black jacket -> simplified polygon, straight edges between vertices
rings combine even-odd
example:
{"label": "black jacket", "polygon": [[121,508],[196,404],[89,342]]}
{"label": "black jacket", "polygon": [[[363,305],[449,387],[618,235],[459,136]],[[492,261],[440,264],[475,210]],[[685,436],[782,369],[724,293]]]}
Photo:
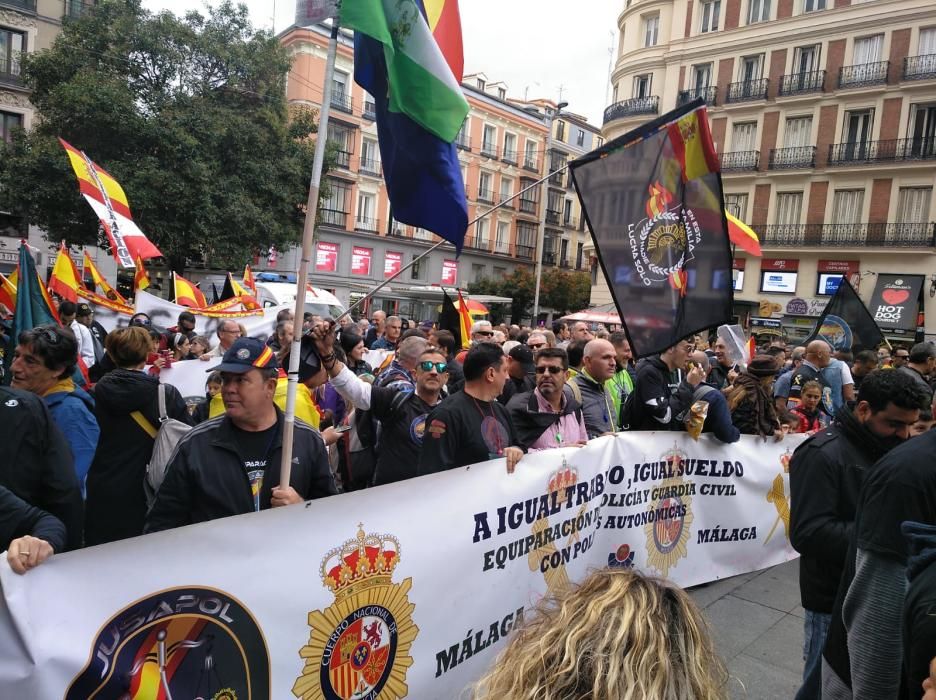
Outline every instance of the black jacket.
{"label": "black jacket", "polygon": [[25,502],[7,488],[0,486],[0,551],[6,550],[14,539],[28,535],[47,541],[56,553],[65,549],[66,529],[59,519]]}
{"label": "black jacket", "polygon": [[533,391],[536,387],[534,375],[530,374],[525,374],[522,378],[518,379],[510,376],[505,383],[504,388],[501,394],[497,399],[502,405],[507,406],[511,399],[515,396],[519,394]]}
{"label": "black jacket", "polygon": [[[153,427],[159,427],[158,397],[159,380],[142,372],[116,368],[104,376],[94,387],[95,415],[101,431],[97,449],[88,474],[85,526],[85,541],[87,545],[95,545],[141,535],[146,513],[146,499],[143,485],[146,467],[151,457],[154,441],[131,417],[131,412],[140,411]],[[168,417],[187,423],[191,422],[185,403],[176,387],[166,385],[166,407]]]}
{"label": "black jacket", "polygon": [[668,366],[656,355],[642,360],[638,365],[635,392],[634,415],[631,420],[630,429],[643,431],[684,430],[683,424],[675,418],[685,412],[692,404],[693,387],[684,381],[672,386],[670,380],[672,374]]}
{"label": "black jacket", "polygon": [[66,549],[78,549],[82,544],[83,503],[70,449],[63,435],[52,419],[44,401],[36,395],[7,387],[0,387],[0,486],[4,486],[25,502],[57,517],[66,527]]}
{"label": "black jacket", "polygon": [[[238,451],[236,435],[229,418],[223,415],[197,426],[179,442],[155,501],[146,518],[145,532],[153,532],[234,515],[254,512],[254,500],[249,479]],[[324,442],[318,432],[298,419],[295,423],[293,458],[290,484],[304,499],[309,500],[336,494],[337,489],[331,473]],[[277,408],[279,431],[272,444],[265,475],[259,496],[261,509],[270,509],[272,487],[279,485],[280,464],[284,415]]]}
{"label": "black jacket", "polygon": [[859,491],[866,475],[877,458],[853,439],[840,422],[830,427],[812,436],[797,448],[790,463],[790,488],[791,492],[790,539],[792,545],[801,555],[799,580],[802,606],[812,612],[831,613],[834,603],[854,526]]}
{"label": "black jacket", "polygon": [[904,688],[909,689],[907,697],[915,700],[920,697],[920,690],[923,680],[929,677],[929,665],[936,649],[936,555],[936,527],[918,522],[903,522],[902,531],[907,540],[909,556],[907,569],[908,587],[905,601],[903,626]]}
{"label": "black jacket", "polygon": [[569,393],[565,393],[565,401],[559,413],[540,412],[537,399],[533,391],[528,391],[513,395],[506,407],[515,432],[517,437],[518,445],[525,451],[553,425],[562,417],[571,414],[575,414],[579,420],[583,421],[581,404]]}

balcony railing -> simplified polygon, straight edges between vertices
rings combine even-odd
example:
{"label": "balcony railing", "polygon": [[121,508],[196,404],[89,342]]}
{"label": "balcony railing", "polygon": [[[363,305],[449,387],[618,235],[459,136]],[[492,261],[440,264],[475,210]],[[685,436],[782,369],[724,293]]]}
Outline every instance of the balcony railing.
{"label": "balcony railing", "polygon": [[0,82],[12,85],[21,86],[23,83],[21,72],[21,65],[18,59],[12,59],[0,58]]}
{"label": "balcony railing", "polygon": [[350,169],[350,164],[352,152],[344,150],[335,150],[336,165],[346,169]]}
{"label": "balcony railing", "polygon": [[543,265],[548,265],[552,266],[556,264],[557,260],[557,256],[555,252],[543,250],[542,261]]}
{"label": "balcony railing", "polygon": [[374,233],[378,232],[378,224],[377,220],[372,218],[358,216],[355,221],[355,230]]}
{"label": "balcony railing", "polygon": [[331,94],[330,103],[332,108],[348,113],[352,113],[352,103],[351,96],[341,92],[334,92]]}
{"label": "balcony railing", "polygon": [[520,197],[519,200],[519,210],[524,213],[533,214],[537,214],[537,200]]}
{"label": "balcony railing", "polygon": [[556,169],[553,169],[549,177],[549,182],[551,185],[555,185],[559,187],[564,187],[564,171],[560,171]]}
{"label": "balcony railing", "polygon": [[365,102],[363,106],[362,117],[367,120],[374,121],[376,120],[376,108],[375,103],[371,102]]}
{"label": "balcony railing", "polygon": [[539,171],[537,160],[534,158],[525,157],[523,165],[523,169],[533,172],[538,173]]}
{"label": "balcony railing", "polygon": [[346,226],[348,213],[344,211],[325,209],[320,209],[321,223],[341,228],[345,228]]}
{"label": "balcony railing", "polygon": [[677,106],[688,103],[697,98],[702,98],[706,104],[711,106],[716,104],[717,94],[717,86],[707,86],[705,87],[697,87],[679,91],[677,99]]}
{"label": "balcony railing", "polygon": [[502,205],[504,208],[513,209],[515,206],[516,199],[514,198],[512,194],[502,192],[498,199],[498,203]]}
{"label": "balcony railing", "polygon": [[844,66],[840,68],[838,84],[840,88],[850,88],[877,85],[886,83],[889,67],[889,61],[878,61],[880,62]]}
{"label": "balcony railing", "polygon": [[764,78],[760,79],[731,83],[728,87],[728,91],[726,101],[730,103],[749,101],[763,100],[767,98],[769,79]]}
{"label": "balcony railing", "polygon": [[796,147],[773,149],[770,152],[768,168],[773,170],[780,169],[814,168],[815,164],[815,160],[816,146],[806,146],[804,147]]}
{"label": "balcony railing", "polygon": [[518,161],[518,152],[515,150],[510,150],[504,149],[502,153],[501,159],[505,162],[516,165]]}
{"label": "balcony railing", "polygon": [[375,159],[364,159],[362,158],[360,162],[359,172],[363,174],[377,176],[378,178],[381,174],[380,161]]}
{"label": "balcony railing", "polygon": [[460,149],[465,150],[471,152],[471,141],[469,137],[462,135],[461,138],[457,137],[454,143]]}
{"label": "balcony railing", "polygon": [[815,224],[771,225],[760,227],[761,243],[768,247],[844,247],[881,246],[910,248],[917,247],[936,248],[936,223],[856,223],[854,224]]}
{"label": "balcony railing", "polygon": [[604,112],[603,124],[613,120],[637,115],[650,114],[657,114],[659,110],[659,96],[646,96],[633,98],[617,102],[607,107]]}
{"label": "balcony railing", "polygon": [[936,54],[928,54],[909,57],[904,58],[903,73],[904,80],[917,80],[932,79],[936,78]]}
{"label": "balcony railing", "polygon": [[546,223],[554,225],[558,225],[560,220],[560,211],[552,209],[547,208],[546,213]]}
{"label": "balcony railing", "polygon": [[779,94],[782,96],[787,96],[820,92],[824,90],[826,70],[817,70],[817,71],[789,74],[782,76]]}
{"label": "balcony railing", "polygon": [[936,137],[876,141],[839,143],[829,145],[828,165],[844,165],[858,163],[912,161],[936,159]]}
{"label": "balcony railing", "polygon": [[482,142],[481,154],[488,157],[497,158],[497,148],[494,143],[486,142]]}
{"label": "balcony railing", "polygon": [[490,239],[484,238],[479,238],[475,236],[469,236],[465,238],[464,247],[469,249],[483,251],[490,251]]}
{"label": "balcony railing", "polygon": [[516,244],[515,249],[515,253],[517,258],[521,259],[532,260],[534,256],[535,248],[532,246]]}
{"label": "balcony railing", "polygon": [[[64,18],[71,19],[78,19],[83,16],[88,10],[94,6],[93,0],[66,0],[64,6]],[[0,0],[0,4],[10,4],[5,0]]]}
{"label": "balcony railing", "polygon": [[721,165],[722,172],[741,171],[756,171],[759,166],[759,161],[760,151],[738,151],[723,153],[720,155]]}
{"label": "balcony railing", "polygon": [[494,195],[493,191],[489,189],[479,188],[477,196],[478,201],[481,201],[493,204],[494,202]]}
{"label": "balcony railing", "polygon": [[495,240],[494,252],[498,254],[509,255],[510,250],[510,246],[508,242],[500,240]]}
{"label": "balcony railing", "polygon": [[36,0],[0,0],[0,7],[4,6],[16,8],[17,10],[31,13],[35,13],[37,5]]}

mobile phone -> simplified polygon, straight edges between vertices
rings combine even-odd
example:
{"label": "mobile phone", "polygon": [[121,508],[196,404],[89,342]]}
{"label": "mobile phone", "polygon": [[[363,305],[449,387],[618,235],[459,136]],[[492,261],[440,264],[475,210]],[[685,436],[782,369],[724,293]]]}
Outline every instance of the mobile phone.
{"label": "mobile phone", "polygon": [[348,425],[343,425],[334,428],[336,432],[340,433],[344,433],[350,430],[352,426]]}

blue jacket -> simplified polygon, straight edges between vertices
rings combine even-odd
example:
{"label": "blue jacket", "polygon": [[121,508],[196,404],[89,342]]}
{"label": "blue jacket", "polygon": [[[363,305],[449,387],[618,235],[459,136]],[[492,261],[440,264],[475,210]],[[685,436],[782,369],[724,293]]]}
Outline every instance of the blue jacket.
{"label": "blue jacket", "polygon": [[58,392],[46,395],[44,399],[55,422],[64,435],[70,447],[74,461],[74,465],[83,496],[85,492],[85,480],[96,450],[100,431],[94,412],[94,400],[87,392],[76,386],[73,392]]}
{"label": "blue jacket", "polygon": [[720,441],[726,443],[734,443],[740,439],[740,431],[732,422],[731,415],[725,395],[712,384],[701,382],[694,392],[694,396],[699,393],[699,387],[707,386],[714,390],[706,392],[701,398],[709,403],[707,415],[703,427],[703,432],[712,434]]}

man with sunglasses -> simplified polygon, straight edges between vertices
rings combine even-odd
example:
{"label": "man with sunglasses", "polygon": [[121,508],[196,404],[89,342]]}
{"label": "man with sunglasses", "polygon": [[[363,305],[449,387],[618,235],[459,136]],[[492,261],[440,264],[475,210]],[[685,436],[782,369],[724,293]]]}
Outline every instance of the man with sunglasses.
{"label": "man with sunglasses", "polygon": [[[492,324],[488,321],[484,320],[480,320],[473,323],[469,331],[471,347],[478,343],[487,342],[492,342],[494,333]],[[457,356],[457,360],[460,364],[464,363],[468,350],[462,350]]]}
{"label": "man with sunglasses", "polygon": [[322,357],[332,385],[345,400],[361,411],[369,410],[380,423],[381,427],[373,485],[381,485],[415,477],[420,451],[422,447],[427,415],[442,401],[441,393],[448,379],[447,368],[448,362],[443,351],[437,348],[428,347],[423,340],[423,349],[415,368],[415,392],[399,384],[386,387],[372,386],[358,377],[340,361],[334,357],[334,333],[320,326],[314,332],[317,348]]}
{"label": "man with sunglasses", "polygon": [[528,451],[540,450],[584,444],[588,439],[581,404],[569,393],[564,392],[568,367],[568,359],[565,350],[558,348],[545,348],[537,352],[535,366],[536,388],[513,397],[506,407],[515,429],[520,447]]}

